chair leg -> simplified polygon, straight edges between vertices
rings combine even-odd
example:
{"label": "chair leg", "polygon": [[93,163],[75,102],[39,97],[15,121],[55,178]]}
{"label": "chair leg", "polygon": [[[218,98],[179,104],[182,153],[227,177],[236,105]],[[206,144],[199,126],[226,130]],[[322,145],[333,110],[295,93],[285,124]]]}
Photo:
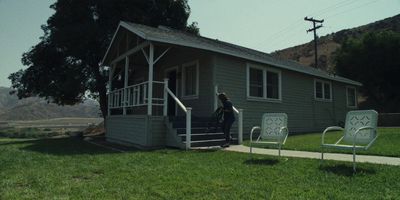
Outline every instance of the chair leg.
{"label": "chair leg", "polygon": [[250,158],[253,159],[252,152],[252,143],[250,143]]}
{"label": "chair leg", "polygon": [[353,172],[356,173],[356,151],[354,147],[353,150]]}
{"label": "chair leg", "polygon": [[281,145],[279,145],[279,151],[278,154],[280,158],[281,155]]}
{"label": "chair leg", "polygon": [[321,148],[321,160],[320,164],[323,164],[324,160],[324,150],[325,149]]}

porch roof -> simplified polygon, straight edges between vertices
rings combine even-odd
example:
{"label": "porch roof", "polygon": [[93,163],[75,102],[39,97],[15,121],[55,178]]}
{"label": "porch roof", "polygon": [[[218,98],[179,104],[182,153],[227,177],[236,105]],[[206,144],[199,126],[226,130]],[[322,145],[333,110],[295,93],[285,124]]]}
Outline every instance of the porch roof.
{"label": "porch roof", "polygon": [[[363,85],[361,83],[356,81],[339,76],[330,74],[325,71],[306,66],[304,66],[297,62],[285,59],[278,58],[266,53],[229,43],[218,40],[186,33],[182,31],[165,28],[157,28],[139,24],[123,21],[121,21],[114,36],[117,34],[118,30],[122,27],[132,32],[145,40],[158,42],[182,46],[205,50],[223,54],[241,58],[252,61],[270,65],[280,68],[298,72],[326,79],[345,83],[359,86]],[[103,62],[107,59],[108,51],[104,57]]]}

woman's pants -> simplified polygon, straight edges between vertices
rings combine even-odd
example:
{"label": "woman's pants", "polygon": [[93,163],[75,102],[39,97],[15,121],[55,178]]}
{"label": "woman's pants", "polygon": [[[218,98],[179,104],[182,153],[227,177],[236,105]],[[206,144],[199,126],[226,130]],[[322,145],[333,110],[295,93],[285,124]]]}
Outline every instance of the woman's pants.
{"label": "woman's pants", "polygon": [[230,135],[230,130],[234,121],[223,121],[222,125],[221,126],[223,132],[225,136],[226,142],[226,143],[230,143],[231,136]]}

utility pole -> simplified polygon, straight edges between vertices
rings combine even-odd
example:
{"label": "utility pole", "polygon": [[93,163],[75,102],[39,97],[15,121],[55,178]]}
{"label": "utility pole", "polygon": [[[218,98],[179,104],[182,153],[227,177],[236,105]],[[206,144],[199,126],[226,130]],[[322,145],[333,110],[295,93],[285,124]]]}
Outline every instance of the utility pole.
{"label": "utility pole", "polygon": [[[311,18],[305,17],[304,19],[305,21],[309,21],[313,22],[313,28],[307,30],[307,33],[313,31],[314,33],[314,40],[315,56],[315,68],[318,68],[318,62],[317,45],[317,37],[316,30],[322,27],[323,27],[322,24],[325,21],[323,20],[318,20]],[[321,23],[321,25],[316,26],[317,24],[315,23]]]}

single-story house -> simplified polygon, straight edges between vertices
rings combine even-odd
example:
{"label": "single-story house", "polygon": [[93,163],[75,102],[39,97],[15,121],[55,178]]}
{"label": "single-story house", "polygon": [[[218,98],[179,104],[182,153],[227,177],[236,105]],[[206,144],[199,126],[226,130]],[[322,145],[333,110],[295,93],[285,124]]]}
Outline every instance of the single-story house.
{"label": "single-story house", "polygon": [[262,113],[283,112],[288,115],[288,126],[290,133],[320,131],[329,126],[343,123],[346,113],[350,110],[357,109],[357,89],[361,83],[288,60],[280,59],[262,52],[221,41],[191,34],[161,26],[158,28],[122,21],[117,28],[111,43],[102,61],[102,67],[109,67],[108,104],[109,113],[106,119],[106,138],[110,141],[146,148],[154,148],[168,146],[187,148],[198,146],[219,145],[223,139],[222,133],[217,130],[213,133],[208,133],[207,125],[208,118],[218,106],[217,92],[225,92],[234,104],[237,115],[232,130],[233,137],[240,142],[248,137],[252,126],[260,125]]}

